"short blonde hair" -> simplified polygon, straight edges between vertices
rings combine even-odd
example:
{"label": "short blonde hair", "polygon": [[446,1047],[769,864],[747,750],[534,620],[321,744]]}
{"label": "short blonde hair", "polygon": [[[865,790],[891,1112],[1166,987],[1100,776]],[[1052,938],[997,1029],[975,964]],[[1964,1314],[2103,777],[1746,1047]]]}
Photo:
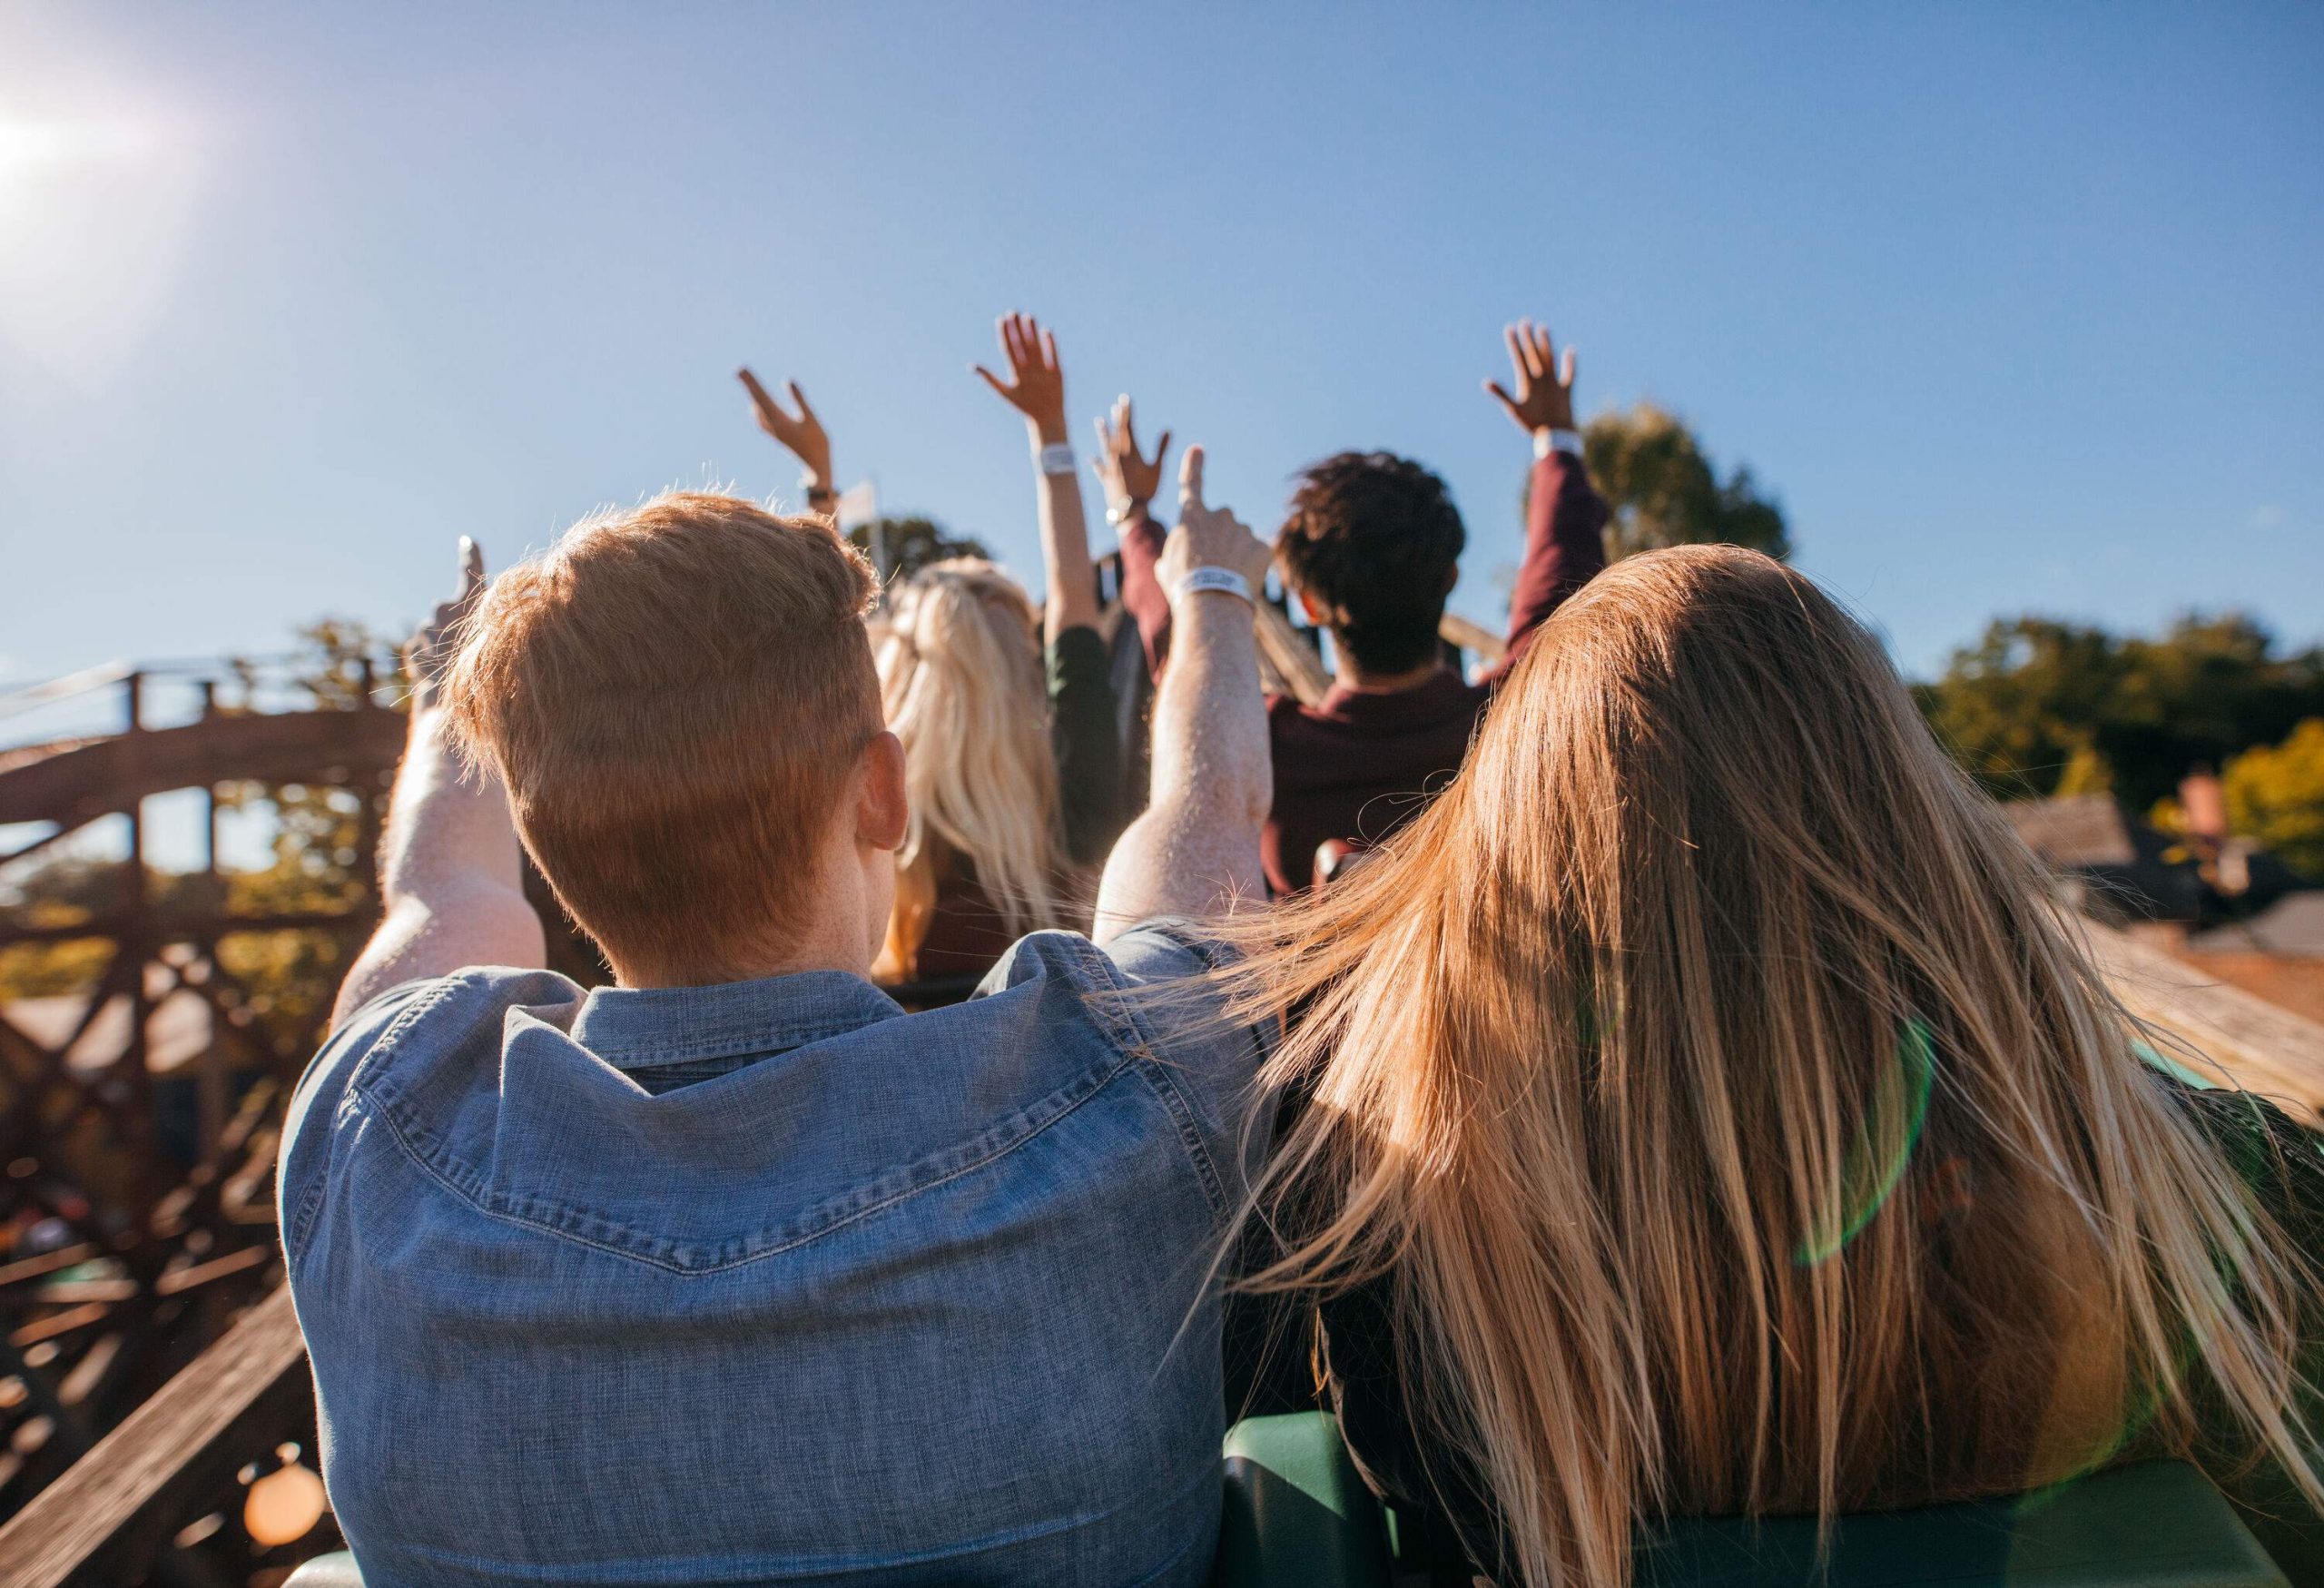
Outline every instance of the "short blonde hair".
{"label": "short blonde hair", "polygon": [[791,946],[804,918],[823,841],[861,752],[882,726],[879,688],[862,619],[876,586],[871,567],[820,518],[779,518],[740,498],[672,491],[631,510],[596,515],[572,527],[547,554],[498,575],[470,617],[445,684],[449,722],[466,752],[506,783],[518,834],[561,902],[617,966],[691,980],[721,980]]}

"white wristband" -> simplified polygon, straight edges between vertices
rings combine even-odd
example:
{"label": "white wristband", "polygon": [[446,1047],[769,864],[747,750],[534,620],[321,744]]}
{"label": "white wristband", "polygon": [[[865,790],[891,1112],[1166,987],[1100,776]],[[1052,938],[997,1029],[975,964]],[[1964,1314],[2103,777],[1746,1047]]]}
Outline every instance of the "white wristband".
{"label": "white wristband", "polygon": [[1070,444],[1062,442],[1040,447],[1036,453],[1036,460],[1041,473],[1047,476],[1071,476],[1077,474],[1077,462],[1074,450]]}
{"label": "white wristband", "polygon": [[1532,432],[1534,456],[1538,459],[1546,458],[1552,449],[1578,458],[1583,455],[1583,440],[1579,432],[1565,429],[1541,429]]}
{"label": "white wristband", "polygon": [[1193,594],[1207,591],[1216,591],[1233,595],[1256,607],[1256,603],[1249,583],[1244,576],[1231,569],[1215,566],[1201,566],[1190,570],[1179,579],[1170,596],[1173,603]]}

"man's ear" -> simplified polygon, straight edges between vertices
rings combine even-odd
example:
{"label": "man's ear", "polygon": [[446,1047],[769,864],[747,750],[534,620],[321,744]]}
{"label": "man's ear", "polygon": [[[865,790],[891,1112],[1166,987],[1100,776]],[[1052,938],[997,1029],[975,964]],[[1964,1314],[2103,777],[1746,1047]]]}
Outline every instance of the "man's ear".
{"label": "man's ear", "polygon": [[1296,594],[1301,607],[1312,626],[1320,627],[1330,627],[1333,614],[1305,589],[1297,589]]}
{"label": "man's ear", "polygon": [[869,742],[859,759],[856,798],[856,838],[860,843],[882,851],[896,851],[903,843],[909,814],[905,750],[895,733],[883,729]]}

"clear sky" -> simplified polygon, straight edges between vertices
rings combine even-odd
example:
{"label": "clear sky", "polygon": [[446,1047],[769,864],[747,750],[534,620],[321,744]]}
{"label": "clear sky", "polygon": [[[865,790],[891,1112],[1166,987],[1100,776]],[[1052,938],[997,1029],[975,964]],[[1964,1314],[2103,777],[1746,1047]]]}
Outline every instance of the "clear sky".
{"label": "clear sky", "polygon": [[832,429],[842,477],[875,476],[884,503],[980,536],[1031,578],[1031,483],[1019,422],[968,374],[1003,309],[1036,311],[1058,327],[1078,423],[1127,389],[1146,419],[1210,447],[1215,495],[1270,530],[1297,465],[1352,444],[1408,450],[1447,475],[1472,527],[1458,607],[1491,617],[1516,547],[1524,443],[1477,386],[1504,370],[1500,326],[1531,313],[1579,345],[1584,411],[1649,396],[1686,414],[1721,461],[1747,460],[1788,508],[1802,565],[1877,620],[1909,671],[1929,672],[1994,613],[2031,609],[2148,626],[2187,607],[2245,606],[2300,644],[2324,635],[2324,15],[2317,5],[1455,6],[882,4],[772,5],[33,5],[0,4],[0,677],[36,678],[101,661],[268,649],[323,612],[404,625],[448,585],[460,532],[502,562],[587,510],[675,483],[795,494],[796,468],[750,426],[733,367],[800,380]]}

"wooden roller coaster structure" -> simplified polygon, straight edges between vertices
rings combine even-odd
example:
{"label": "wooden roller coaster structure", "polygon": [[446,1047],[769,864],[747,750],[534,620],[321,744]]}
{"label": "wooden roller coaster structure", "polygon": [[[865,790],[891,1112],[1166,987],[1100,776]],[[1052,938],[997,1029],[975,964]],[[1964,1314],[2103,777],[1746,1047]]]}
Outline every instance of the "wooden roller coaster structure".
{"label": "wooden roller coaster structure", "polygon": [[[313,1439],[312,1389],[281,1268],[271,1189],[281,1101],[321,1033],[255,1019],[251,991],[220,963],[220,940],[242,932],[321,931],[349,950],[377,917],[373,854],[406,725],[365,665],[348,701],[273,713],[221,698],[237,672],[195,680],[200,706],[191,722],[148,726],[144,672],[123,668],[60,682],[46,692],[119,690],[123,731],[0,751],[0,829],[35,823],[47,830],[0,857],[1,868],[110,818],[126,818],[127,841],[113,906],[64,926],[0,926],[0,944],[96,938],[109,946],[103,972],[62,1038],[34,1036],[0,1007],[0,1221],[49,1220],[44,1249],[0,1266],[0,1584],[21,1588],[147,1582],[192,1588],[278,1582],[290,1561],[337,1544],[331,1524],[269,1554],[222,1525],[221,1513],[276,1444]],[[236,915],[217,886],[193,888],[194,908],[158,901],[147,885],[143,802],[179,790],[202,790],[209,837],[202,876],[216,883],[219,787],[241,783],[347,789],[359,804],[356,901],[335,911]],[[2315,1124],[2324,1119],[2324,1028],[2274,1008],[2117,931],[2093,923],[2090,939],[2113,988],[2134,1013],[2209,1056],[2228,1075]],[[191,1060],[198,1102],[190,1162],[163,1152],[156,1132],[148,1026],[163,1000],[191,996],[207,1010],[210,1037]],[[1315,697],[1329,682],[1303,637],[1278,621],[1261,636],[1269,686]],[[579,980],[592,980],[587,944],[552,930],[552,957]],[[1490,661],[1499,653],[1495,636],[1450,618],[1447,642]],[[908,1005],[959,996],[932,986],[895,990]],[[119,1042],[90,1046],[110,1009]],[[561,919],[543,894],[544,922]]]}
{"label": "wooden roller coaster structure", "polygon": [[[110,902],[63,922],[0,922],[0,945],[80,942],[101,950],[101,966],[86,991],[47,1001],[37,1027],[25,1005],[0,1007],[0,1218],[13,1237],[0,1287],[0,1515],[20,1509],[219,1336],[281,1277],[271,1187],[281,1100],[319,1037],[310,1021],[284,1021],[230,968],[220,943],[241,933],[320,932],[342,957],[377,917],[372,854],[406,728],[403,713],[382,702],[380,659],[363,658],[345,705],[261,711],[250,666],[99,670],[27,692],[6,703],[15,708],[119,699],[119,732],[58,738],[0,752],[0,827],[35,834],[0,855],[4,867],[117,822]],[[357,811],[356,897],[342,908],[247,913],[232,911],[217,860],[222,791],[250,784],[347,790]],[[202,870],[162,895],[148,863],[148,800],[194,790],[202,806]],[[192,1122],[163,1139],[153,1070],[156,1018],[169,1005],[181,1068],[166,1083]],[[192,689],[192,718],[155,726],[148,695],[158,677]],[[163,1578],[215,1582],[190,1558]]]}

